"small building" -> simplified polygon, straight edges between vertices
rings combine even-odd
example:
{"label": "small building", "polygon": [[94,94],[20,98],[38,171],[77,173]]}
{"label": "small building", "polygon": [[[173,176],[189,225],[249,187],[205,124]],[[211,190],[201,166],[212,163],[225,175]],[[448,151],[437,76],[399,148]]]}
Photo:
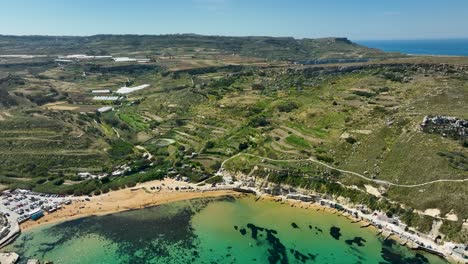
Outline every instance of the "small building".
{"label": "small building", "polygon": [[102,113],[110,112],[110,111],[114,110],[113,107],[109,106],[104,106],[106,107],[102,107],[98,109],[97,108],[97,112]]}
{"label": "small building", "polygon": [[92,90],[91,92],[95,94],[107,94],[111,93],[111,90],[109,89],[103,89],[99,90]]}
{"label": "small building", "polygon": [[127,94],[140,90],[144,89],[150,86],[149,84],[145,84],[141,85],[133,87],[125,87],[127,86],[122,87],[116,91],[116,93],[121,94]]}
{"label": "small building", "polygon": [[99,101],[115,101],[119,100],[119,97],[117,96],[96,96],[92,98],[94,99],[92,100]]}
{"label": "small building", "polygon": [[37,211],[31,214],[30,218],[35,221],[39,219],[44,216],[44,214],[42,210],[38,210],[40,211]]}
{"label": "small building", "polygon": [[312,202],[316,200],[315,197],[307,195],[305,195],[297,193],[290,193],[285,197],[288,199],[299,200],[305,202]]}
{"label": "small building", "polygon": [[80,178],[84,179],[91,178],[93,175],[91,173],[87,172],[82,172],[77,174]]}
{"label": "small building", "polygon": [[137,59],[126,57],[115,57],[113,58],[114,62],[133,62],[137,61]]}
{"label": "small building", "polygon": [[141,59],[143,58],[138,58],[136,59],[138,63],[149,63],[150,61],[150,59],[145,58]]}

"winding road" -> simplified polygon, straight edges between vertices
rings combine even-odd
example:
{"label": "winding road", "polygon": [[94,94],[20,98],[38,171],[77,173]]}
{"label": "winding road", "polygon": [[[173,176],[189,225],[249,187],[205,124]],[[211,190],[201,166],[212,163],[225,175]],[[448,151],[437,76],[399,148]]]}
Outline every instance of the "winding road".
{"label": "winding road", "polygon": [[239,153],[223,161],[219,170],[220,171],[224,169],[225,163],[239,156],[248,156],[270,161],[275,162],[302,162],[306,161],[315,163],[326,167],[332,169],[339,171],[343,173],[350,174],[361,178],[365,180],[374,182],[379,184],[398,187],[409,188],[419,187],[436,183],[445,182],[468,182],[468,178],[464,179],[457,180],[449,179],[441,179],[427,182],[418,184],[411,184],[409,185],[393,183],[388,181],[382,180],[378,180],[370,178],[358,173],[351,171],[343,170],[329,165],[325,163],[312,158],[305,159],[285,160],[277,160],[252,154],[246,153]]}

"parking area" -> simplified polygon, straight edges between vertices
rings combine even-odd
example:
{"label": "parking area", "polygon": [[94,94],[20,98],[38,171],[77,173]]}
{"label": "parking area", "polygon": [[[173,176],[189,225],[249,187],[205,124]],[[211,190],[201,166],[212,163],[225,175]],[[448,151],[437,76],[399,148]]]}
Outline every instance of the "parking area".
{"label": "parking area", "polygon": [[7,191],[3,192],[0,201],[0,209],[8,218],[15,219],[19,224],[30,219],[36,220],[42,216],[44,212],[52,213],[56,210],[61,208],[62,205],[71,203],[70,199],[60,195],[47,194],[34,192],[33,191],[17,189],[18,190]]}

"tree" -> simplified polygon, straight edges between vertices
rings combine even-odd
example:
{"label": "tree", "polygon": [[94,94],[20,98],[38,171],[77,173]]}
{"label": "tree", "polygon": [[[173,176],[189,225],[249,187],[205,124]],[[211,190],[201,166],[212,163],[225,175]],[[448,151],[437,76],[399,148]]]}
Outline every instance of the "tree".
{"label": "tree", "polygon": [[110,182],[110,178],[108,177],[103,177],[102,179],[101,177],[101,182],[102,184],[109,183]]}
{"label": "tree", "polygon": [[240,150],[238,151],[242,151],[248,148],[249,147],[249,143],[247,142],[241,142],[239,145],[238,149]]}
{"label": "tree", "polygon": [[212,141],[207,141],[205,145],[205,148],[208,149],[213,148],[215,145],[216,144]]}

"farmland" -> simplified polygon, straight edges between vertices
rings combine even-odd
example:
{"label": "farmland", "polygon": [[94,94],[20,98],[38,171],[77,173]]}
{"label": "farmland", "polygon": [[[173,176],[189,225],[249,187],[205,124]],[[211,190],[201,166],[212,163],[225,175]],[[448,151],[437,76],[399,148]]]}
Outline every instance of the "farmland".
{"label": "farmland", "polygon": [[[384,201],[396,201],[408,210],[422,211],[432,208],[440,208],[442,218],[451,213],[457,214],[459,220],[445,228],[461,230],[462,220],[468,218],[465,201],[468,183],[446,182],[409,188],[397,185],[415,185],[440,179],[457,180],[468,178],[466,139],[455,139],[439,134],[423,132],[420,125],[426,115],[440,115],[468,119],[468,60],[461,58],[419,58],[385,53],[348,43],[342,39],[292,42],[282,39],[278,41],[235,39],[232,45],[224,45],[222,39],[204,38],[200,36],[170,36],[171,45],[157,37],[136,37],[137,45],[122,36],[97,36],[87,39],[62,39],[53,50],[46,48],[50,40],[46,38],[18,39],[3,36],[2,52],[39,54],[40,50],[50,56],[29,59],[3,58],[0,63],[0,162],[0,183],[4,188],[17,187],[57,193],[98,194],[167,175],[179,175],[195,182],[216,181],[213,175],[225,160],[239,153],[248,153],[273,160],[264,162],[259,158],[239,156],[226,163],[226,169],[269,179],[273,182],[308,188],[340,196],[346,196],[358,202],[374,201],[371,195],[366,193],[365,184],[381,189],[386,210],[396,210]],[[58,51],[65,53],[79,52],[146,57],[151,60],[146,63],[78,60],[67,63],[55,62],[53,54]],[[91,90],[108,89],[115,91],[123,86],[134,87],[148,83],[146,88],[122,96],[117,101],[94,101]],[[353,53],[358,53],[370,60],[337,64],[322,43]],[[394,186],[382,185],[311,162],[281,162],[281,160],[306,160],[311,158],[335,168],[357,173],[371,179],[398,184]],[[83,172],[112,174],[123,164],[131,168],[122,174],[105,180],[79,178],[76,174]],[[280,48],[288,45],[307,47],[307,55]],[[102,113],[95,112],[102,106],[113,106],[113,111]],[[331,63],[318,65],[305,64],[309,60],[320,60]],[[415,220],[416,225],[425,226],[425,216]],[[455,239],[466,240],[466,233],[460,233]],[[105,43],[117,40],[122,44],[112,46]],[[66,184],[56,179],[63,179],[74,184]],[[25,45],[11,45],[16,41]]]}

